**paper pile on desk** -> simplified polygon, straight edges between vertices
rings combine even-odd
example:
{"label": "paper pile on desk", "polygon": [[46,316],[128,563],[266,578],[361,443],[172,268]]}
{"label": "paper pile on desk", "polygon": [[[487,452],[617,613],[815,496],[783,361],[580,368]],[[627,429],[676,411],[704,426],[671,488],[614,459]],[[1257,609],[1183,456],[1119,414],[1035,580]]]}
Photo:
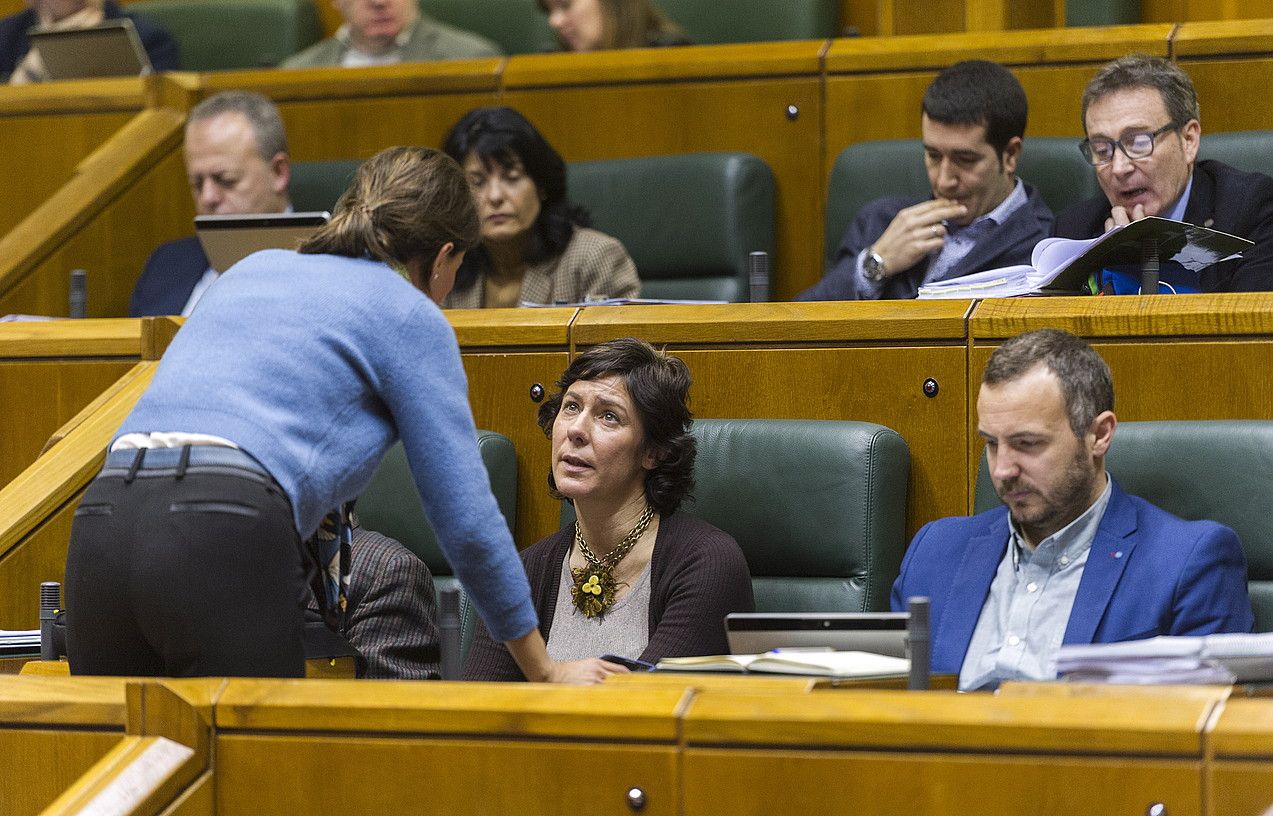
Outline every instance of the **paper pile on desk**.
{"label": "paper pile on desk", "polygon": [[1057,674],[1069,680],[1131,684],[1216,683],[1250,682],[1273,680],[1273,633],[1259,634],[1219,634],[1197,637],[1175,637],[1163,636],[1145,640],[1108,644],[1076,645],[1062,646],[1058,653]]}

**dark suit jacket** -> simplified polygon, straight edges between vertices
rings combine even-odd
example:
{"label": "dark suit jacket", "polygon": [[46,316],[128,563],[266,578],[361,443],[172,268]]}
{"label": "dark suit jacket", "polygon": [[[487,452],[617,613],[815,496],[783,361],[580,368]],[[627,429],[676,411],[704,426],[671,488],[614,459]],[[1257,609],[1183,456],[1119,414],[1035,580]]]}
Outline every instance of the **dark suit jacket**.
{"label": "dark suit jacket", "polygon": [[[140,16],[124,12],[113,0],[106,0],[104,7],[105,19],[131,18],[141,42],[156,72],[177,70],[180,66],[178,47],[172,35],[154,23]],[[6,80],[26,54],[30,47],[27,31],[39,21],[33,9],[28,10],[0,19],[0,78]]]}
{"label": "dark suit jacket", "polygon": [[[849,300],[870,298],[871,294],[859,292],[856,271],[856,257],[878,239],[901,210],[922,202],[924,198],[886,197],[873,201],[862,208],[847,229],[832,265],[821,281],[798,295],[795,300]],[[1015,211],[987,238],[983,238],[944,278],[949,279],[989,269],[1030,263],[1033,247],[1050,233],[1053,215],[1036,189],[1026,183],[1027,203]],[[904,272],[890,277],[883,284],[880,299],[898,299],[915,298],[931,260],[925,258]]]}
{"label": "dark suit jacket", "polygon": [[[351,544],[349,586],[343,634],[362,656],[357,676],[378,679],[434,679],[440,676],[439,634],[434,582],[428,567],[418,556],[396,540],[362,528],[355,528]],[[316,602],[311,597],[306,620],[321,623],[322,618]]]}
{"label": "dark suit jacket", "polygon": [[[1196,163],[1193,175],[1193,185],[1184,216],[1186,222],[1215,229],[1254,241],[1256,245],[1244,253],[1242,258],[1213,265],[1201,273],[1201,291],[1208,292],[1273,290],[1273,178],[1260,173],[1247,173],[1215,160],[1204,160]],[[1071,207],[1059,214],[1055,223],[1055,235],[1068,238],[1091,238],[1102,234],[1111,210],[1110,202],[1102,194]]]}
{"label": "dark suit jacket", "polygon": [[[1105,643],[1149,638],[1160,635],[1198,635],[1222,632],[1250,632],[1254,621],[1248,596],[1246,561],[1234,531],[1211,521],[1184,521],[1139,498],[1126,494],[1115,483],[1085,566],[1063,640],[1064,644]],[[892,592],[892,609],[904,612],[907,597],[926,596],[930,598],[931,666],[935,672],[958,673],[1009,539],[1008,510],[1001,507],[974,516],[940,519],[923,527],[908,549]]]}
{"label": "dark suit jacket", "polygon": [[189,237],[164,243],[157,248],[148,259],[131,296],[129,313],[131,317],[173,315],[180,314],[196,285],[209,267],[209,261],[197,237]]}

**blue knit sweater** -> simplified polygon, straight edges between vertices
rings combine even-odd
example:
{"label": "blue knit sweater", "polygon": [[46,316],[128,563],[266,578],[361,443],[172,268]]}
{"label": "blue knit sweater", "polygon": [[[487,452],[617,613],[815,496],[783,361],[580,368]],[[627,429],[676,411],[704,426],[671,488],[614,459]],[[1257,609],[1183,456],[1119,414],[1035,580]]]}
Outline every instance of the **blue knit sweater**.
{"label": "blue knit sweater", "polygon": [[386,265],[368,260],[271,250],[254,254],[230,269],[209,289],[165,353],[152,383],[118,432],[187,432],[213,434],[233,441],[263,464],[291,499],[296,527],[302,540],[314,532],[325,512],[358,495],[366,486],[386,449],[400,436],[427,513],[443,551],[496,640],[522,637],[537,624],[526,577],[480,460],[455,333],[436,305]]}

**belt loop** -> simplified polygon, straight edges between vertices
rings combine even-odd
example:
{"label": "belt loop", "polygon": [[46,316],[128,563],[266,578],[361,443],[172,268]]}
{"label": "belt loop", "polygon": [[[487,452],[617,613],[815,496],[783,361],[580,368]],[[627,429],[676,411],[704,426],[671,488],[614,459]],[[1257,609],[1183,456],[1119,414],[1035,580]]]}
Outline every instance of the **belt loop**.
{"label": "belt loop", "polygon": [[191,454],[191,445],[182,446],[175,477],[178,481],[183,478],[188,467]]}
{"label": "belt loop", "polygon": [[137,448],[135,457],[124,480],[125,484],[130,484],[135,478],[138,471],[142,466],[146,451],[146,448]]}

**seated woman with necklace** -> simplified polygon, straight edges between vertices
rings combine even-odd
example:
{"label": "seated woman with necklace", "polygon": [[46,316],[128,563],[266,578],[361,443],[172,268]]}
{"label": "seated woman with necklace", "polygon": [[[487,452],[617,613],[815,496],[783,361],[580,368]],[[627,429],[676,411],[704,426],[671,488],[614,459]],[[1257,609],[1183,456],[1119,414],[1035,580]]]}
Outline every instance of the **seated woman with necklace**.
{"label": "seated woman with necklace", "polygon": [[[555,660],[615,655],[654,663],[663,658],[727,652],[723,620],[726,613],[754,609],[750,578],[743,554],[732,536],[677,509],[690,492],[696,451],[687,404],[690,376],[684,363],[637,339],[623,338],[594,347],[575,358],[556,385],[561,391],[541,406],[538,421],[552,442],[550,488],[574,504],[578,520],[521,552],[542,633]],[[524,678],[507,650],[480,626],[465,666],[466,680],[519,680]]]}
{"label": "seated woman with necklace", "polygon": [[468,112],[446,136],[443,149],[463,167],[481,220],[482,243],[467,254],[445,308],[480,308],[515,307],[525,304],[572,303],[601,298],[630,298],[640,295],[640,283],[634,263],[618,239],[589,228],[588,212],[568,201],[564,160],[523,115],[508,107],[485,107]]}

